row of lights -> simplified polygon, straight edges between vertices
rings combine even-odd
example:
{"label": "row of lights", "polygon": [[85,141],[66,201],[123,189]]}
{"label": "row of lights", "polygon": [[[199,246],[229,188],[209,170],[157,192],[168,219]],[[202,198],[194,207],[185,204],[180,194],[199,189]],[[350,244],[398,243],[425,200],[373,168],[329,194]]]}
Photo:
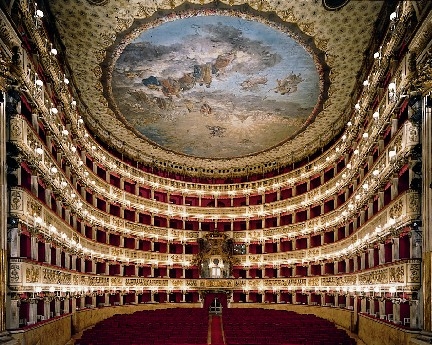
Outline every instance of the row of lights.
{"label": "row of lights", "polygon": [[[389,158],[391,159],[396,155],[396,151],[394,150],[390,150],[389,153]],[[50,169],[52,173],[57,173],[58,169],[54,166]],[[41,148],[37,148],[35,153],[42,154],[43,150]],[[220,215],[214,215],[213,214],[212,219],[219,219]],[[182,212],[182,216],[187,217],[190,215],[186,212]],[[347,166],[348,170],[352,168],[352,164],[348,162]],[[267,215],[262,212],[258,212],[257,216],[262,216]],[[62,132],[65,136],[69,132],[65,129],[64,128]],[[250,213],[248,214],[244,214],[243,216],[249,217],[255,215]],[[379,172],[376,168],[373,173],[375,177]],[[70,147],[71,151],[76,151],[76,147],[72,146]],[[142,205],[138,205],[137,209],[141,210],[142,209]],[[88,172],[84,170],[84,175],[88,176]],[[348,175],[342,173],[342,178],[344,178]],[[66,183],[62,181],[62,187],[65,187]],[[95,179],[90,182],[94,185],[95,185]],[[158,212],[159,210],[155,207],[154,211]],[[106,191],[103,187],[102,193],[106,192]],[[129,203],[125,206],[130,207],[130,203]],[[113,196],[115,198],[117,197],[114,193]],[[318,200],[313,200],[314,203]],[[127,204],[127,200],[123,200],[126,202]],[[231,216],[235,217],[237,216],[233,215]],[[359,153],[357,149],[357,154]],[[171,215],[173,215],[172,213],[171,211]],[[107,198],[110,199],[110,197]],[[302,206],[304,206],[303,203]]]}
{"label": "row of lights", "polygon": [[[278,291],[282,290],[293,291],[301,291],[302,293],[313,292],[317,293],[321,292],[328,293],[334,292],[338,293],[363,294],[381,295],[383,293],[390,293],[391,296],[395,296],[399,292],[403,292],[405,287],[398,285],[376,285],[362,286],[358,285],[352,286],[323,286],[315,287],[293,286],[289,286],[285,288],[269,286],[264,285],[262,282],[261,284],[257,289],[257,291]],[[169,287],[160,287],[152,286],[147,288],[135,286],[126,288],[122,287],[102,286],[82,286],[79,285],[75,286],[33,286],[33,292],[38,294],[44,291],[48,291],[51,293],[60,292],[65,294],[67,293],[90,294],[95,292],[102,293],[121,292],[128,293],[132,292],[139,293],[146,291],[159,292],[163,291],[171,293],[175,290],[179,289],[186,293],[190,289],[187,285],[183,285],[180,287],[173,286]],[[243,292],[247,293],[255,289],[249,286],[243,287]]]}
{"label": "row of lights", "polygon": [[[366,182],[364,185],[363,183],[363,189],[366,190],[367,190],[369,186]],[[54,167],[50,169],[53,173],[57,172],[57,168]],[[61,182],[62,186],[65,186],[67,183],[64,181]],[[82,206],[82,203],[80,202],[79,201],[77,205],[78,207]],[[375,175],[377,175],[377,171],[375,169],[373,173]],[[72,199],[75,195],[73,193],[73,195],[71,194]],[[348,204],[348,208],[352,209],[352,207],[350,208]],[[347,216],[347,214],[344,215]],[[346,211],[345,213],[347,213]],[[314,230],[315,232],[315,229]]]}
{"label": "row of lights", "polygon": [[[367,191],[368,190],[370,186],[368,183],[364,183],[362,187],[364,189],[363,190]],[[351,203],[352,204],[348,204],[348,210],[352,211],[354,209],[354,205]],[[83,202],[78,201],[76,205],[77,208],[81,208],[83,204],[81,203]],[[54,173],[58,171],[56,167],[52,167],[50,171]],[[342,213],[342,216],[347,217],[348,213],[345,209]],[[64,187],[68,184],[64,181],[64,180],[62,181],[61,182],[61,186]],[[373,175],[377,175],[378,174],[377,170],[373,170]],[[356,200],[360,200],[360,195],[356,195]],[[73,198],[76,196],[73,192],[71,195],[70,193],[71,198]],[[302,232],[302,236],[303,235],[307,234],[304,232]],[[327,228],[331,224],[326,224]],[[84,210],[87,216],[87,210]],[[315,232],[317,229],[314,228],[313,231]],[[373,182],[378,182],[374,180],[373,180]],[[248,239],[246,237],[246,243]],[[94,216],[90,216],[93,217],[94,219]]]}

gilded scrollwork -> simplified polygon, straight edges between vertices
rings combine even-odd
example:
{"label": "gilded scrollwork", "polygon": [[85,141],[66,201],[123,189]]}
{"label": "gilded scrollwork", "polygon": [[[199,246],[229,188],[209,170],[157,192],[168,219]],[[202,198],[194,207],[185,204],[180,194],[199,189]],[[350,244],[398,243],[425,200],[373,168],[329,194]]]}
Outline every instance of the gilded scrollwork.
{"label": "gilded scrollwork", "polygon": [[419,264],[411,264],[407,267],[409,267],[409,283],[420,283],[421,281],[421,265]]}
{"label": "gilded scrollwork", "polygon": [[306,251],[306,257],[308,257],[312,258],[316,257],[320,255],[320,249],[318,248],[313,248],[315,249],[310,249]]}
{"label": "gilded scrollwork", "polygon": [[334,276],[332,277],[322,277],[321,280],[321,286],[351,286],[356,285],[357,281],[357,280],[356,276]]}
{"label": "gilded scrollwork", "polygon": [[115,256],[119,256],[124,255],[125,251],[124,249],[120,248],[111,248],[111,255]]}
{"label": "gilded scrollwork", "polygon": [[21,274],[21,266],[18,264],[12,264],[10,265],[9,274],[9,278],[11,283],[17,283],[21,281],[20,272]]}
{"label": "gilded scrollwork", "polygon": [[390,267],[389,270],[389,282],[392,283],[405,283],[405,271],[404,266],[398,266],[394,267]]}
{"label": "gilded scrollwork", "polygon": [[40,268],[38,267],[27,267],[26,270],[26,283],[35,283],[39,282],[40,278]]}
{"label": "gilded scrollwork", "polygon": [[[123,285],[123,281],[122,278],[118,277],[111,277],[109,280],[111,286],[121,286]],[[106,278],[107,280],[109,279],[107,278]]]}
{"label": "gilded scrollwork", "polygon": [[288,285],[289,286],[294,286],[305,287],[307,284],[307,279],[303,278],[293,278],[291,279],[287,279]]}
{"label": "gilded scrollwork", "polygon": [[27,212],[30,214],[38,216],[41,216],[42,206],[35,201],[31,200],[28,200],[27,203]]}
{"label": "gilded scrollwork", "polygon": [[12,190],[10,194],[10,207],[11,211],[22,211],[23,207],[23,196],[21,191],[17,190]]}
{"label": "gilded scrollwork", "polygon": [[419,141],[419,131],[418,127],[413,125],[410,123],[411,124],[408,129],[408,136],[409,142],[410,144],[414,143],[418,143]]}
{"label": "gilded scrollwork", "polygon": [[315,278],[310,278],[308,279],[307,284],[308,286],[312,286],[317,287],[315,286],[320,286],[320,278],[318,277],[313,277]]}
{"label": "gilded scrollwork", "polygon": [[358,275],[359,283],[361,285],[370,285],[383,284],[387,284],[389,281],[389,271],[387,268],[383,269],[382,269],[369,272],[361,274]]}
{"label": "gilded scrollwork", "polygon": [[420,211],[420,201],[419,196],[420,195],[412,193],[414,194],[410,194],[408,198],[408,205],[410,212],[417,213],[421,212]]}
{"label": "gilded scrollwork", "polygon": [[402,200],[399,200],[391,207],[389,213],[390,217],[395,219],[401,216],[402,214],[403,209],[403,205]]}
{"label": "gilded scrollwork", "polygon": [[65,272],[48,269],[43,269],[42,272],[42,283],[47,284],[51,284],[58,285],[56,284],[65,285],[69,285],[71,284],[71,280],[72,274]]}
{"label": "gilded scrollwork", "polygon": [[17,140],[21,139],[22,135],[22,123],[19,118],[12,118],[10,124],[10,134],[11,140]]}

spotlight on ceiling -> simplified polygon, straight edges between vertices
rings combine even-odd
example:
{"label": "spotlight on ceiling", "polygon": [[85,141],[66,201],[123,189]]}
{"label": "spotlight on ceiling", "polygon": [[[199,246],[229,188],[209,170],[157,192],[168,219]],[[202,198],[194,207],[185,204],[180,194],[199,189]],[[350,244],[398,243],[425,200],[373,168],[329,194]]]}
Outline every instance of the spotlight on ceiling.
{"label": "spotlight on ceiling", "polygon": [[340,9],[346,5],[347,5],[350,0],[322,0],[323,7],[327,10],[331,11],[335,11]]}

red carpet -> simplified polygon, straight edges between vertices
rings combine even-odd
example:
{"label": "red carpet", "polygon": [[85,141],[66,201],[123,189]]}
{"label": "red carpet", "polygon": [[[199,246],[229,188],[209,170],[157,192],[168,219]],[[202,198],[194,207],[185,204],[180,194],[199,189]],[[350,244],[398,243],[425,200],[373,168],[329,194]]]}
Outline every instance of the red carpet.
{"label": "red carpet", "polygon": [[211,345],[224,345],[223,333],[222,328],[221,321],[221,317],[217,315],[213,315],[211,321]]}

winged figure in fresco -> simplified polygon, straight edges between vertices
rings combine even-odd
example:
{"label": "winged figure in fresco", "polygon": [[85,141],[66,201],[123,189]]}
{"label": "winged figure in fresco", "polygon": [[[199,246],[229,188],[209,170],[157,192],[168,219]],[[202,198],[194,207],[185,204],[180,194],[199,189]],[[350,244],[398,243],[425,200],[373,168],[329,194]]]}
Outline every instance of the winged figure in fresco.
{"label": "winged figure in fresco", "polygon": [[277,87],[273,89],[276,93],[280,93],[281,95],[290,94],[296,92],[298,87],[298,84],[304,80],[301,76],[301,74],[296,75],[295,73],[292,73],[282,79],[277,79]]}
{"label": "winged figure in fresco", "polygon": [[259,77],[250,78],[246,80],[243,81],[240,85],[243,90],[252,91],[258,89],[259,85],[266,85],[268,80],[266,76],[257,76]]}

